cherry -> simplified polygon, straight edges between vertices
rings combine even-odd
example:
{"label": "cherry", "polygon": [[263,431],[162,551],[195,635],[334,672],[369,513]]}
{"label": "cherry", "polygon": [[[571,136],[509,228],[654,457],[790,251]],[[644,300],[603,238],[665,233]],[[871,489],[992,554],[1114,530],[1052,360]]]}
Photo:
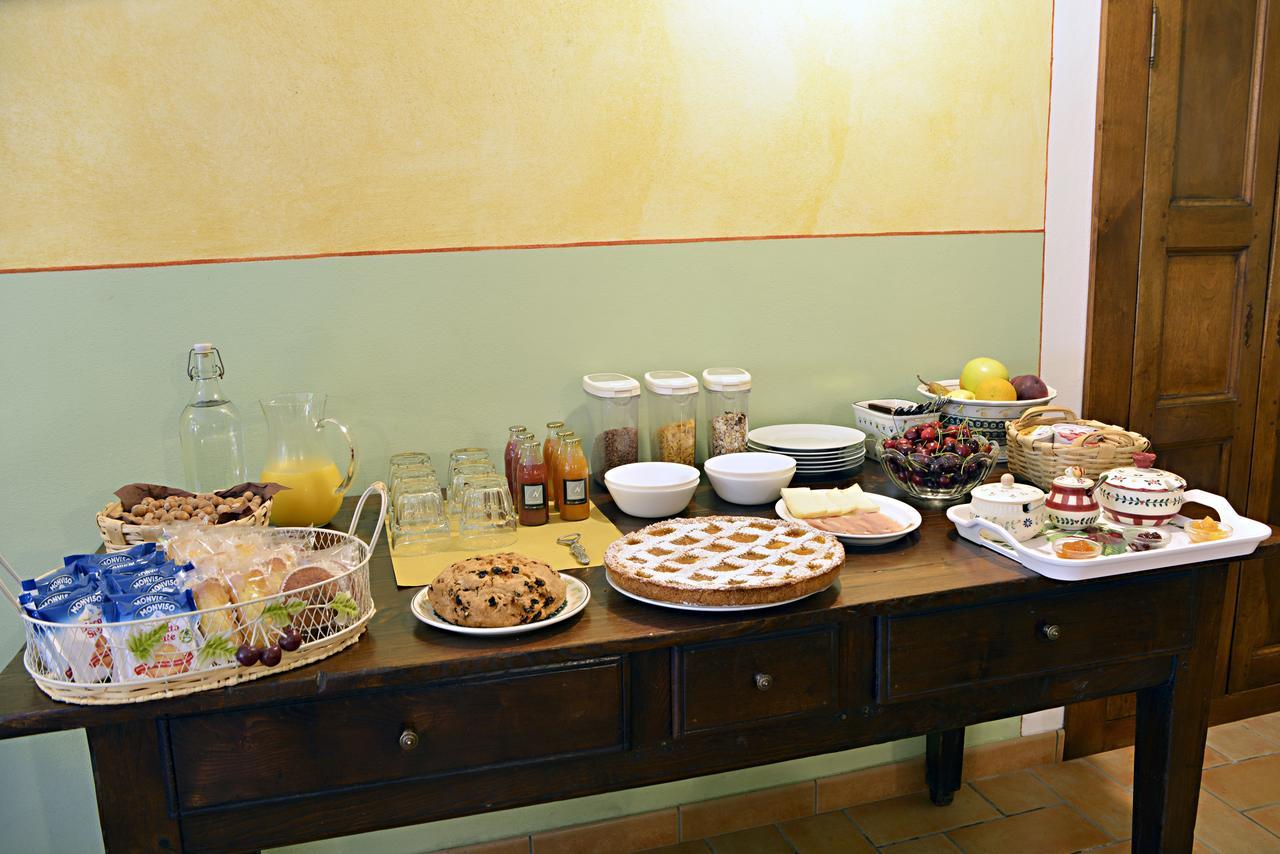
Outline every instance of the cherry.
{"label": "cherry", "polygon": [[955,453],[961,457],[968,457],[973,451],[969,444],[970,443],[963,443],[956,446]]}
{"label": "cherry", "polygon": [[235,657],[239,664],[246,667],[250,667],[259,662],[261,650],[248,644],[243,644],[236,650]]}
{"label": "cherry", "polygon": [[903,438],[913,442],[921,438],[921,433],[919,429],[915,427],[911,427],[906,430],[903,435]]}
{"label": "cherry", "polygon": [[273,667],[280,663],[282,656],[280,647],[275,645],[270,645],[261,650],[260,656],[260,660],[262,664],[268,667]]}
{"label": "cherry", "polygon": [[938,437],[938,430],[936,426],[928,425],[921,429],[919,433],[920,438],[926,441],[933,440]]}
{"label": "cherry", "polygon": [[281,650],[289,652],[295,651],[302,645],[302,638],[298,630],[291,625],[285,627],[277,641],[277,644]]}

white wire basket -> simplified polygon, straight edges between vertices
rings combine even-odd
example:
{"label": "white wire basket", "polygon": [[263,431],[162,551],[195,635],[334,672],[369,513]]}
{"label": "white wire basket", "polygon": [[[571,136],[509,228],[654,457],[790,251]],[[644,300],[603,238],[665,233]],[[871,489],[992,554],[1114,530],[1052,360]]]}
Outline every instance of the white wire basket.
{"label": "white wire basket", "polygon": [[[303,553],[343,549],[343,564],[351,568],[314,583],[267,597],[158,618],[106,623],[100,619],[73,624],[52,623],[32,617],[4,583],[0,587],[18,611],[25,630],[24,666],[36,683],[52,699],[76,704],[103,705],[142,702],[220,688],[306,666],[354,645],[375,613],[368,563],[382,529],[388,503],[385,484],[372,484],[358,500],[348,533],[318,528],[271,528],[272,538],[299,546]],[[303,639],[299,649],[283,653],[279,664],[243,666],[234,657],[240,644],[264,645],[277,637],[285,626],[293,626]],[[374,492],[380,496],[379,516],[368,543],[354,535],[364,506]],[[0,565],[16,582],[22,579],[1,556]]]}

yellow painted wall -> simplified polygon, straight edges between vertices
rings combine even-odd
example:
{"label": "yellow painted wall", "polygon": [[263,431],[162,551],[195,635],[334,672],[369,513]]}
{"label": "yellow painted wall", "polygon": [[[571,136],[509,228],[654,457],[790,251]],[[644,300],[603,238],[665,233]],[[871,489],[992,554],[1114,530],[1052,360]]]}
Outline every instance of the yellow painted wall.
{"label": "yellow painted wall", "polygon": [[437,0],[265,0],[213,3],[202,0],[7,0],[0,13],[0,269],[377,250],[736,236],[956,230],[1014,230],[1042,228],[1051,18],[1051,0],[596,0],[592,2]]}

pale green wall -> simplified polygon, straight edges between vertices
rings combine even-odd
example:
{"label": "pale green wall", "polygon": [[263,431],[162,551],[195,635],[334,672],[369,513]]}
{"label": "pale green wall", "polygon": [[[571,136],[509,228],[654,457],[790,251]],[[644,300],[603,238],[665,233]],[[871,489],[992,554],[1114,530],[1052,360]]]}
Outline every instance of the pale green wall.
{"label": "pale green wall", "polygon": [[[119,485],[136,480],[179,482],[181,471],[175,425],[189,391],[183,368],[189,343],[212,339],[227,359],[227,389],[245,413],[253,467],[261,462],[262,429],[255,399],[282,390],[321,389],[340,398],[331,413],[349,419],[365,453],[361,484],[381,475],[388,453],[411,446],[442,453],[461,444],[500,445],[509,423],[580,417],[580,375],[597,370],[700,369],[721,363],[746,367],[754,376],[752,423],[811,420],[851,424],[849,402],[863,397],[912,394],[915,375],[954,376],[965,359],[982,354],[1000,357],[1015,374],[1037,369],[1042,242],[1040,233],[790,240],[450,253],[0,276],[0,400],[0,456],[8,487],[0,491],[0,549],[29,576],[96,542],[93,514]],[[0,833],[33,851],[93,851],[99,844],[84,735],[71,733],[0,743],[5,790],[0,802]],[[845,755],[454,822],[360,838],[360,850],[415,850],[581,821],[873,764],[918,748],[908,743]],[[16,619],[6,611],[0,622],[0,651],[7,656],[21,645]],[[1016,720],[990,729],[997,737],[1017,735]]]}

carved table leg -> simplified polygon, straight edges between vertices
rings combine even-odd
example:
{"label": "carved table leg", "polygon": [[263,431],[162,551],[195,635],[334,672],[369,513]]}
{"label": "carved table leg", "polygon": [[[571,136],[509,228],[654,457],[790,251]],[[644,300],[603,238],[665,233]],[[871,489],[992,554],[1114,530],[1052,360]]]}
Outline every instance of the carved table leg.
{"label": "carved table leg", "polygon": [[926,778],[932,802],[940,807],[952,803],[955,792],[960,788],[963,762],[964,738],[964,728],[928,733],[926,737]]}
{"label": "carved table leg", "polygon": [[1188,851],[1192,849],[1215,663],[1218,629],[1226,578],[1226,566],[1208,567],[1198,572],[1195,596],[1196,618],[1192,650],[1178,657],[1170,682],[1138,692],[1133,799],[1132,850],[1136,852]]}
{"label": "carved table leg", "polygon": [[170,804],[169,769],[159,722],[152,719],[97,727],[87,729],[101,828],[107,852],[160,851],[181,851],[182,845],[179,826]]}

